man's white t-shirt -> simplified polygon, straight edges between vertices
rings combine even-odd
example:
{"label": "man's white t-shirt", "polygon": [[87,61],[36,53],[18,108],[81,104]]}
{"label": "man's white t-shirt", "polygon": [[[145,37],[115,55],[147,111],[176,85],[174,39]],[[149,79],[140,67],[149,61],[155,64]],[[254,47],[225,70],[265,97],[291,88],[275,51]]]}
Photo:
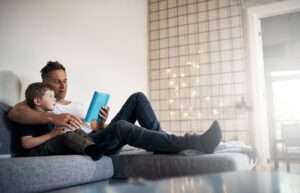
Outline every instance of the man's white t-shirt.
{"label": "man's white t-shirt", "polygon": [[55,108],[53,112],[53,113],[57,114],[64,113],[69,113],[78,116],[83,122],[81,128],[84,132],[89,133],[92,131],[90,124],[90,123],[84,121],[86,113],[87,113],[87,109],[83,104],[83,103],[76,102],[72,102],[66,105],[58,104],[58,102],[55,106]]}

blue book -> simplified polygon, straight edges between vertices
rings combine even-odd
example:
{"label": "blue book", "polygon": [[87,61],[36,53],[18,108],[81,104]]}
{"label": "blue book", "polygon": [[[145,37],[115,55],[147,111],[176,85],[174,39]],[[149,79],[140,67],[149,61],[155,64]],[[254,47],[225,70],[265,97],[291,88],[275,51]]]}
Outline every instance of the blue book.
{"label": "blue book", "polygon": [[85,121],[88,122],[95,120],[101,120],[101,117],[99,116],[99,112],[101,108],[102,107],[106,105],[107,105],[108,101],[109,101],[110,95],[106,93],[103,93],[95,91],[93,96],[85,118]]}

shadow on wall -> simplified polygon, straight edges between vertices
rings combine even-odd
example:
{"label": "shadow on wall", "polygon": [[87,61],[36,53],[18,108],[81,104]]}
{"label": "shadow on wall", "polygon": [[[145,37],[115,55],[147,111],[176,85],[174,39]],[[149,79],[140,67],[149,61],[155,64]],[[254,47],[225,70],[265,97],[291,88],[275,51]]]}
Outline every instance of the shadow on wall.
{"label": "shadow on wall", "polygon": [[20,101],[21,89],[21,84],[20,80],[17,76],[17,75],[10,71],[0,71],[0,101],[12,106],[19,102]]}

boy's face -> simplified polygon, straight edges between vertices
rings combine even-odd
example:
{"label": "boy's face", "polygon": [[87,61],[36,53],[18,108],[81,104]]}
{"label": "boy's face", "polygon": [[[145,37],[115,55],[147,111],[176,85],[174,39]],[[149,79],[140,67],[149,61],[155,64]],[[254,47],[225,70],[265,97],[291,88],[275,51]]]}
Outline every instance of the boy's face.
{"label": "boy's face", "polygon": [[40,101],[40,107],[45,111],[53,111],[55,107],[56,103],[56,99],[54,95],[54,91],[50,90],[47,90],[43,96]]}
{"label": "boy's face", "polygon": [[48,75],[47,79],[42,82],[48,85],[54,90],[55,96],[56,97],[58,101],[65,98],[67,90],[67,86],[68,87],[66,74],[64,70],[53,70],[48,73]]}

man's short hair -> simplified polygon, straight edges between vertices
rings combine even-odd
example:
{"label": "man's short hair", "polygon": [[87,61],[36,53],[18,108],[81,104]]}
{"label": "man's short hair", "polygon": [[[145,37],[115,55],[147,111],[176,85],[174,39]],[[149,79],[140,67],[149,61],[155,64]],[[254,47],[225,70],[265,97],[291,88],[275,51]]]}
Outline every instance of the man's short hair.
{"label": "man's short hair", "polygon": [[44,80],[48,78],[49,71],[50,72],[54,70],[64,70],[66,73],[65,67],[57,61],[50,61],[46,64],[47,65],[43,67],[40,72],[41,72],[42,81],[43,80]]}
{"label": "man's short hair", "polygon": [[31,84],[27,87],[27,88],[25,92],[25,96],[27,104],[32,108],[35,108],[34,100],[35,98],[39,98],[41,99],[45,93],[45,92],[49,90],[52,91],[51,87],[47,85],[40,82],[36,82]]}

